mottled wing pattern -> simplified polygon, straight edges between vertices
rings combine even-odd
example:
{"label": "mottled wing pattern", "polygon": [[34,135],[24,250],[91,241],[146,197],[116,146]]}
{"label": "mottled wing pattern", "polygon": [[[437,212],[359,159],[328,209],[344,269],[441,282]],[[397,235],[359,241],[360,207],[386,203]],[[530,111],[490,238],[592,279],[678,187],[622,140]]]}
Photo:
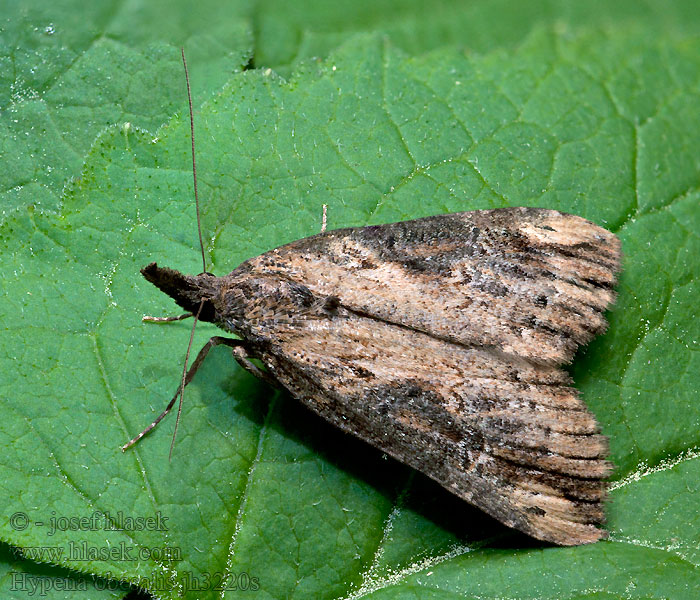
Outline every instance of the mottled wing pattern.
{"label": "mottled wing pattern", "polygon": [[593,542],[602,536],[604,480],[609,471],[606,438],[598,433],[597,423],[557,365],[570,360],[576,348],[605,328],[604,310],[614,299],[614,286],[620,259],[619,241],[613,234],[579,217],[542,209],[515,208],[447,215],[374,227],[336,230],[294,242],[243,263],[230,277],[231,304],[247,306],[245,315],[226,326],[241,333],[274,376],[297,397],[326,419],[439,481],[443,486],[505,523],[535,537],[561,544]]}
{"label": "mottled wing pattern", "polygon": [[495,347],[507,353],[551,364],[569,362],[577,348],[605,329],[604,311],[616,298],[613,289],[620,266],[620,242],[614,234],[582,218],[552,210],[532,208],[508,208],[443,215],[385,225],[335,230],[294,242],[243,263],[256,272],[272,274],[301,283],[318,296],[338,298],[339,304],[355,311],[465,345]]}
{"label": "mottled wing pattern", "polygon": [[604,532],[595,527],[603,521],[604,478],[609,473],[606,438],[598,433],[597,422],[570,385],[569,376],[560,369],[508,355],[496,349],[471,348],[357,314],[340,307],[314,309],[307,304],[306,312],[294,310],[295,317],[276,330],[275,341],[258,355],[268,368],[291,393],[332,423],[433,478],[449,490],[507,524],[540,539],[562,544],[578,544],[598,540]]}

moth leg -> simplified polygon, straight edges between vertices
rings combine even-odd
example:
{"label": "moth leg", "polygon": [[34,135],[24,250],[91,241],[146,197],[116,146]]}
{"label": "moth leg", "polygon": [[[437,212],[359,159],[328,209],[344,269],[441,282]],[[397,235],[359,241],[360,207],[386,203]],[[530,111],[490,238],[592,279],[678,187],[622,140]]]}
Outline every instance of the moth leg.
{"label": "moth leg", "polygon": [[251,356],[242,344],[232,348],[232,353],[238,364],[251,374],[272,386],[278,389],[281,389],[279,382],[267,371],[260,368],[250,360]]}
{"label": "moth leg", "polygon": [[179,315],[168,317],[158,317],[146,315],[142,317],[142,322],[152,322],[157,323],[172,322],[186,319],[195,316],[190,312]]}
{"label": "moth leg", "polygon": [[324,233],[326,231],[327,223],[327,204],[323,204],[322,207],[322,223],[320,233]]}
{"label": "moth leg", "polygon": [[157,425],[171,410],[180,394],[183,387],[187,385],[191,381],[207,355],[212,348],[218,345],[226,345],[235,349],[243,344],[242,340],[223,337],[221,336],[213,336],[202,348],[188,370],[184,379],[184,385],[181,383],[170,402],[162,413],[148,426],[136,436],[120,448],[124,451],[135,444],[157,426]]}

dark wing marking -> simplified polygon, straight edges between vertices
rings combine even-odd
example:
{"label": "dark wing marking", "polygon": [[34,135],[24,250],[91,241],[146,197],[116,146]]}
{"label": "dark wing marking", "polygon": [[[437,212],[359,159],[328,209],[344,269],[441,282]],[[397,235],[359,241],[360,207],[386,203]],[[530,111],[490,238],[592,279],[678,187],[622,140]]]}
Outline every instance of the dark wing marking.
{"label": "dark wing marking", "polygon": [[604,310],[615,299],[613,290],[620,261],[620,243],[613,234],[581,218],[545,209],[516,208],[453,214],[380,226],[332,231],[295,242],[243,263],[227,279],[220,301],[228,320],[221,324],[242,336],[275,377],[298,398],[331,422],[433,478],[450,490],[503,522],[537,538],[561,544],[589,543],[602,537],[604,480],[608,473],[607,440],[557,364],[570,360],[575,350],[605,328]]}
{"label": "dark wing marking", "polygon": [[357,314],[337,306],[295,302],[295,291],[273,300],[278,312],[260,311],[268,316],[255,324],[256,332],[274,333],[258,349],[258,355],[270,371],[296,397],[331,422],[438,481],[444,487],[506,524],[540,539],[566,545],[594,542],[606,533],[596,527],[603,521],[604,478],[608,475],[607,439],[598,433],[597,422],[571,386],[568,375],[557,368],[508,355],[496,349],[470,348]]}
{"label": "dark wing marking", "polygon": [[620,243],[615,235],[585,219],[552,210],[532,208],[507,208],[444,215],[386,225],[336,230],[296,241],[243,263],[239,270],[271,275],[305,285],[316,297],[333,297],[342,306],[362,314],[425,332],[433,336],[468,346],[494,347],[506,353],[554,365],[570,361],[577,347],[605,329],[604,311],[616,298],[613,289],[620,266]]}

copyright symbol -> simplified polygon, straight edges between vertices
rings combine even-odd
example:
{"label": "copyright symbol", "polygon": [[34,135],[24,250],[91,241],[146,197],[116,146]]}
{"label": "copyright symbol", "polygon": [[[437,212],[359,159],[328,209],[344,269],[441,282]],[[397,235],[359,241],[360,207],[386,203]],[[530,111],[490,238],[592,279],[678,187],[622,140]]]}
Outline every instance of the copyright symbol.
{"label": "copyright symbol", "polygon": [[26,513],[20,512],[16,512],[10,516],[10,526],[15,530],[21,531],[27,528],[29,524],[29,519]]}

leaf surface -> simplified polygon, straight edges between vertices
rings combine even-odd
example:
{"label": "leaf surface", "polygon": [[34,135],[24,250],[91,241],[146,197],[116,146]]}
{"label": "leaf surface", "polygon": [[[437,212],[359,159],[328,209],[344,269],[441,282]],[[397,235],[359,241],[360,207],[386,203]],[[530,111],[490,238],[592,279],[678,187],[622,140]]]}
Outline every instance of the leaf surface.
{"label": "leaf surface", "polygon": [[[152,260],[195,274],[199,270],[189,156],[189,123],[177,116],[155,132],[164,116],[136,125],[107,128],[89,146],[80,178],[65,188],[57,213],[18,202],[0,227],[3,264],[0,398],[3,410],[0,439],[8,449],[0,460],[1,504],[36,521],[108,513],[116,525],[123,516],[160,519],[160,528],[58,530],[50,537],[46,528],[1,526],[1,539],[16,546],[120,548],[123,555],[51,561],[73,571],[143,586],[159,597],[234,598],[250,594],[239,588],[258,585],[257,597],[498,598],[694,598],[700,586],[696,500],[699,477],[698,326],[693,317],[698,288],[699,117],[700,46],[695,38],[655,39],[635,27],[614,34],[590,28],[574,36],[541,31],[528,37],[514,52],[495,51],[475,57],[444,48],[410,58],[384,36],[353,36],[323,62],[303,63],[287,81],[264,69],[236,74],[198,110],[198,165],[209,270],[222,275],[250,256],[319,231],[322,205],[328,204],[329,227],[379,223],[453,211],[521,205],[545,206],[579,214],[615,231],[623,241],[625,267],[609,331],[578,355],[572,369],[576,383],[610,439],[615,470],[609,508],[610,541],[577,548],[546,547],[504,528],[415,473],[337,431],[241,370],[223,347],[212,352],[188,390],[173,461],[166,461],[175,419],[171,418],[125,455],[118,448],[158,414],[178,385],[189,329],[187,322],[161,326],[140,323],[142,314],[173,314],[173,304],[138,276],[138,269]],[[197,349],[216,329],[202,325],[193,344]],[[212,589],[228,575],[227,591]]]}

